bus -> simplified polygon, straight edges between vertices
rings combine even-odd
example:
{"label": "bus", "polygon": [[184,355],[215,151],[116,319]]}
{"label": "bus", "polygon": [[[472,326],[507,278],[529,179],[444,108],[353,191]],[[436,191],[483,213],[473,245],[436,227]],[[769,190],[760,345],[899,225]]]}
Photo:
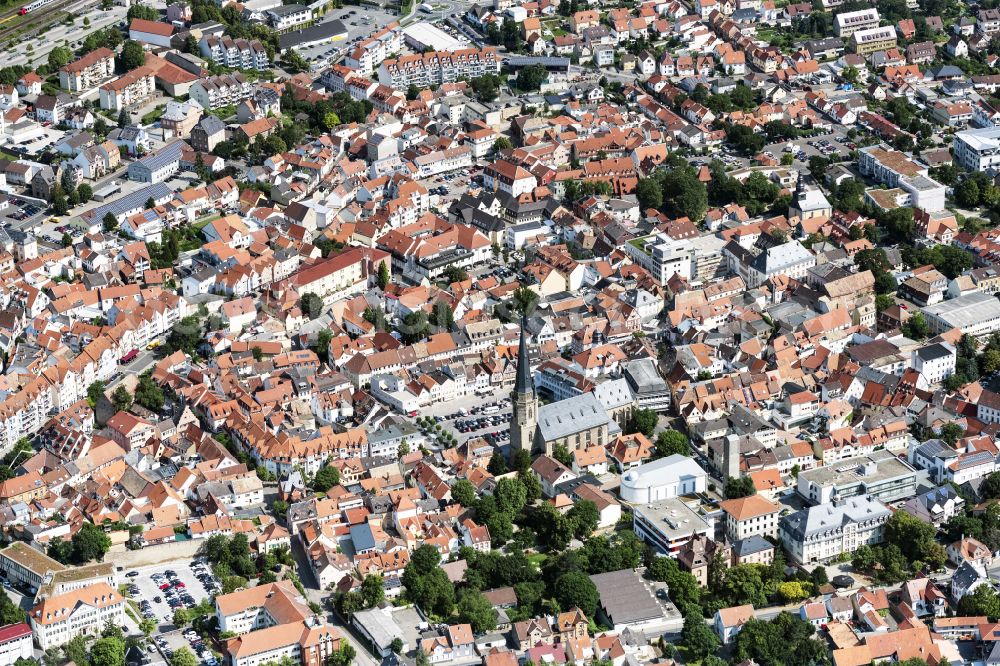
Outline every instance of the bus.
{"label": "bus", "polygon": [[120,360],[120,364],[125,364],[129,363],[135,359],[139,353],[137,349],[132,349],[123,356]]}

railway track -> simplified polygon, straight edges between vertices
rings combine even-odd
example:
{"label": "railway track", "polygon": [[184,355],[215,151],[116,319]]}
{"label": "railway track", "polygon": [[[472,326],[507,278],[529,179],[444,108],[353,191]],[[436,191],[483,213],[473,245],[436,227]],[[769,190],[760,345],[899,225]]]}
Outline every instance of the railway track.
{"label": "railway track", "polygon": [[68,12],[63,10],[79,0],[56,0],[23,15],[19,14],[21,7],[26,6],[20,4],[8,11],[0,13],[0,42],[18,33],[26,33],[52,23],[61,21]]}

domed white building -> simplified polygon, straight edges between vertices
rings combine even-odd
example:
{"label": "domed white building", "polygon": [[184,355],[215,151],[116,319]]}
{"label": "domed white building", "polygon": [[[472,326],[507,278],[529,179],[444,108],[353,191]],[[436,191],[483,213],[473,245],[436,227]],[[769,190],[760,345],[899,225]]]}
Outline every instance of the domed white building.
{"label": "domed white building", "polygon": [[623,500],[636,504],[646,504],[687,494],[706,491],[707,474],[692,458],[675,454],[637,467],[626,472],[621,478],[620,494]]}

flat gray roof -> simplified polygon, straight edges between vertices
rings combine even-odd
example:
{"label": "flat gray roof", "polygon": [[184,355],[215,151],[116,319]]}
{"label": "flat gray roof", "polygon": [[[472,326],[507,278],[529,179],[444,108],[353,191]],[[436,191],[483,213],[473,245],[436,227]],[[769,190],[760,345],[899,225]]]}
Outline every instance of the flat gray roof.
{"label": "flat gray roof", "polygon": [[664,612],[651,590],[645,586],[638,573],[631,569],[627,569],[589,576],[600,594],[600,604],[615,625],[638,623],[665,617]]}
{"label": "flat gray roof", "polygon": [[876,451],[870,455],[854,457],[829,465],[810,470],[800,472],[799,476],[818,486],[839,486],[850,485],[861,482],[869,485],[881,481],[917,473],[912,467],[899,458],[886,451]]}

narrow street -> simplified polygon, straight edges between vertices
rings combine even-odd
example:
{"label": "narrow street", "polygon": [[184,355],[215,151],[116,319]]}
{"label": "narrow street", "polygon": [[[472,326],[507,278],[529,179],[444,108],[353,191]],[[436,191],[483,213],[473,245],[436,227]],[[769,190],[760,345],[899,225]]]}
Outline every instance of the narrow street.
{"label": "narrow street", "polygon": [[296,562],[298,575],[306,591],[307,600],[319,604],[324,610],[326,620],[332,625],[338,628],[357,653],[354,663],[360,666],[380,666],[381,661],[372,656],[367,647],[363,645],[353,633],[351,629],[345,626],[335,614],[330,611],[326,601],[331,594],[319,589],[300,542],[297,538],[293,538],[291,550]]}

